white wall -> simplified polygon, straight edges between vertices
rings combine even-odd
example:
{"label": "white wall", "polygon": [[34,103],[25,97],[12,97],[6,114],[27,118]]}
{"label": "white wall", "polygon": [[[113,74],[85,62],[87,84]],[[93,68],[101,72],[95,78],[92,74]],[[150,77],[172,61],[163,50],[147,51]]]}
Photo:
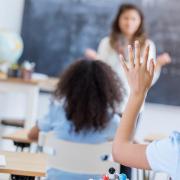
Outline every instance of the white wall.
{"label": "white wall", "polygon": [[20,33],[21,27],[22,17],[24,5],[24,0],[0,0],[0,29],[4,29],[13,31],[19,33]]}
{"label": "white wall", "polygon": [[[24,5],[24,0],[0,0],[0,29],[3,29],[12,31],[20,34],[22,21]],[[17,118],[21,119],[24,115],[24,113],[22,109],[24,108],[24,104],[23,103],[19,103],[22,105],[17,106],[17,102],[22,102],[23,97],[21,94],[17,95],[11,94],[7,95],[3,94],[0,94],[0,102],[4,102],[2,103],[0,103],[0,117],[4,117],[2,116],[8,117],[10,118],[11,116]],[[13,96],[14,100],[13,102],[8,99],[11,99]]]}
{"label": "white wall", "polygon": [[141,121],[140,121],[136,135],[136,138],[137,136],[138,140],[142,140],[146,135],[154,133],[159,134],[163,134],[168,135],[174,130],[179,130],[180,132],[180,106],[172,106],[149,103],[146,103],[145,106],[144,112],[143,112]]}

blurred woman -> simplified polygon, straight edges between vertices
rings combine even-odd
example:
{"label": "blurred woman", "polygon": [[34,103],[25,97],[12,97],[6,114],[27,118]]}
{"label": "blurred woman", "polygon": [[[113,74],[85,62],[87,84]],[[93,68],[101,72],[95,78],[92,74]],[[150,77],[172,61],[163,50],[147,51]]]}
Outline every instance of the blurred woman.
{"label": "blurred woman", "polygon": [[[152,82],[152,85],[157,81],[160,75],[161,67],[171,62],[170,56],[166,53],[161,55],[156,58],[156,47],[153,41],[148,38],[144,26],[144,17],[142,12],[137,6],[130,4],[122,4],[119,8],[116,16],[112,24],[111,34],[107,37],[103,38],[100,43],[97,52],[91,49],[87,49],[85,53],[86,56],[92,59],[99,59],[111,66],[116,73],[117,73],[121,80],[126,91],[126,96],[125,94],[124,102],[117,106],[116,111],[121,114],[124,110],[130,93],[130,89],[126,78],[122,66],[119,61],[119,54],[123,55],[128,60],[128,50],[127,45],[133,45],[134,40],[138,40],[142,48],[140,54],[142,59],[142,53],[147,45],[150,47],[149,52],[149,61],[152,57],[156,61],[156,65],[154,78]],[[127,174],[129,179],[131,177],[131,170],[121,165],[121,172]],[[143,104],[139,114],[139,118],[142,111],[144,105]]]}
{"label": "blurred woman", "polygon": [[139,8],[134,5],[130,4],[121,5],[113,22],[110,36],[103,38],[100,43],[98,49],[97,53],[91,49],[87,49],[85,55],[90,58],[97,59],[97,58],[101,60],[111,66],[119,76],[122,81],[125,88],[127,92],[127,95],[120,109],[117,110],[123,112],[130,90],[123,70],[118,57],[120,53],[128,60],[128,56],[127,45],[133,45],[134,40],[138,40],[141,46],[141,55],[147,45],[150,47],[149,54],[149,59],[153,58],[156,62],[155,75],[152,84],[154,84],[157,80],[159,78],[161,67],[171,62],[170,56],[166,53],[161,55],[156,58],[156,48],[154,42],[148,38],[144,28],[144,17],[142,12]]}

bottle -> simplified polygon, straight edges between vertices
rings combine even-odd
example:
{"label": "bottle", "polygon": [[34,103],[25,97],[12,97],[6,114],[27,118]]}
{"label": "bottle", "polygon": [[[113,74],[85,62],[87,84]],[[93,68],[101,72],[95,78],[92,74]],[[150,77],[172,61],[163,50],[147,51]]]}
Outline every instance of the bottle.
{"label": "bottle", "polygon": [[116,174],[116,170],[112,167],[110,168],[109,169],[109,180],[115,180],[116,179],[115,172]]}
{"label": "bottle", "polygon": [[103,180],[109,180],[109,176],[108,175],[104,175],[106,176],[103,176]]}
{"label": "bottle", "polygon": [[122,173],[123,174],[119,174],[119,180],[127,180],[127,176],[126,175]]}

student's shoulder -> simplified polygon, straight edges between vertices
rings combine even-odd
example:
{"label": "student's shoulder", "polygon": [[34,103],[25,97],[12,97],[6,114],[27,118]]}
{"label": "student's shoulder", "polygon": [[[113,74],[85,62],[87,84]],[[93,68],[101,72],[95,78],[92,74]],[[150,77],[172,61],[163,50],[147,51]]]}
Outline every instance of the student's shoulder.
{"label": "student's shoulder", "polygon": [[58,100],[53,98],[52,100],[51,98],[50,107],[50,111],[53,112],[62,112],[63,111],[64,113],[64,107],[65,99]]}
{"label": "student's shoulder", "polygon": [[170,175],[174,176],[175,172],[174,172],[175,170],[176,169],[171,167],[176,167],[178,164],[178,162],[177,162],[180,156],[180,132],[173,131],[169,137],[161,140],[155,141],[149,144],[146,151],[147,158],[150,165],[152,169],[158,171],[156,170],[164,171],[168,172]]}
{"label": "student's shoulder", "polygon": [[50,106],[59,107],[63,106],[65,102],[65,99],[63,98],[59,100],[58,100],[55,98],[51,98],[50,102]]}
{"label": "student's shoulder", "polygon": [[173,131],[168,138],[164,139],[166,142],[170,144],[173,149],[174,147],[174,150],[178,150],[179,152],[180,148],[180,132],[176,131]]}
{"label": "student's shoulder", "polygon": [[167,151],[176,152],[180,152],[180,132],[175,131],[171,133],[170,136],[161,140],[158,140],[153,142],[148,145],[148,148],[153,151],[154,150],[163,151],[165,152],[165,150]]}
{"label": "student's shoulder", "polygon": [[172,133],[169,138],[172,145],[176,151],[180,152],[180,132],[175,131],[173,132]]}

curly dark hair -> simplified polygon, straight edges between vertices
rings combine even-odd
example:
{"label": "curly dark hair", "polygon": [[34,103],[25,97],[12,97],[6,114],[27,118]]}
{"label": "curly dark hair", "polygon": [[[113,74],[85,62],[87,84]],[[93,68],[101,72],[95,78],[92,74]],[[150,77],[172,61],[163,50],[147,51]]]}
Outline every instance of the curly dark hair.
{"label": "curly dark hair", "polygon": [[[115,72],[111,68],[111,67],[100,61],[81,59],[70,65],[68,69],[61,75],[57,87],[55,91],[55,98],[58,100],[65,99],[64,107],[66,112],[67,119],[72,122],[75,132],[79,132],[83,130],[101,130],[105,128],[110,119],[115,112],[115,106],[121,102],[123,97],[123,90],[121,82]],[[113,110],[110,116],[109,109]]]}
{"label": "curly dark hair", "polygon": [[112,48],[114,48],[117,41],[119,37],[122,33],[121,28],[119,26],[119,19],[123,13],[130,10],[134,10],[139,14],[141,21],[139,27],[135,33],[131,43],[132,43],[136,40],[140,40],[139,41],[142,47],[143,45],[144,47],[145,41],[147,38],[147,34],[145,33],[144,22],[144,17],[143,13],[137,6],[133,4],[128,4],[122,4],[119,8],[116,16],[112,24],[112,30],[110,36],[110,43]]}

